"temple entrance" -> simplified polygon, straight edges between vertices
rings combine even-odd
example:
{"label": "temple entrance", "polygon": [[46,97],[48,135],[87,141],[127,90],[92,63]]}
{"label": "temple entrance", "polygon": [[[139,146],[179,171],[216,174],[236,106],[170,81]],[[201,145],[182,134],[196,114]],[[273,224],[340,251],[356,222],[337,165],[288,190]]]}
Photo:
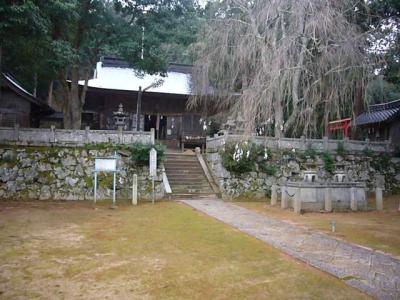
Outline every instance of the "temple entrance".
{"label": "temple entrance", "polygon": [[151,127],[155,129],[155,138],[158,140],[164,140],[166,139],[167,131],[167,116],[161,115],[157,114],[159,115],[145,115],[144,126],[144,130],[146,131],[150,131]]}

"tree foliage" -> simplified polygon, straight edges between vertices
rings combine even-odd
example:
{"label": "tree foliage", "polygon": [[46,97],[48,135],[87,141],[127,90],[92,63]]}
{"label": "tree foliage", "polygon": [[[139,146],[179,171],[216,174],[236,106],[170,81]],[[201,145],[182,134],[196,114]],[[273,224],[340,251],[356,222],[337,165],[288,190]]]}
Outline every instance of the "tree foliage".
{"label": "tree foliage", "polygon": [[[351,114],[351,104],[359,87],[363,86],[369,63],[365,54],[366,44],[366,35],[355,22],[350,1],[310,0],[295,1],[287,0],[257,0],[253,1],[235,0],[226,0],[216,7],[195,48],[197,59],[195,65],[194,86],[197,96],[191,98],[191,105],[196,106],[204,101],[211,102],[221,109],[228,109],[234,114],[240,114],[245,120],[247,132],[252,131],[257,123],[273,124],[276,135],[318,135],[323,133],[323,127],[329,120]],[[208,97],[212,91],[214,97]]]}
{"label": "tree foliage", "polygon": [[[55,0],[43,1],[39,0],[11,1],[0,0],[0,27],[1,43],[4,54],[6,67],[20,74],[30,86],[29,82],[34,76],[44,80],[47,85],[52,80],[58,80],[61,88],[65,128],[80,128],[82,108],[85,103],[87,83],[97,60],[103,55],[112,55],[127,59],[136,69],[151,73],[165,71],[169,59],[189,59],[187,53],[182,56],[179,52],[190,44],[198,27],[199,9],[192,0],[140,0],[136,1],[120,0],[79,0],[65,1]],[[78,81],[85,80],[85,85],[81,88]]]}

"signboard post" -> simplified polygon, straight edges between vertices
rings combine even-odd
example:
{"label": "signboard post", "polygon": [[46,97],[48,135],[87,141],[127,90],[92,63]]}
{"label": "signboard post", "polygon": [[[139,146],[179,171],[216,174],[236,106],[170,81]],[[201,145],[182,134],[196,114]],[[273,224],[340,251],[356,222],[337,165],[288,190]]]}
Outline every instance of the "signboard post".
{"label": "signboard post", "polygon": [[116,198],[116,180],[117,166],[117,162],[118,156],[115,154],[114,156],[102,158],[95,158],[94,182],[94,203],[96,203],[97,197],[97,173],[102,172],[109,172],[113,173],[113,206],[115,206]]}
{"label": "signboard post", "polygon": [[149,155],[150,155],[149,163],[149,167],[150,175],[152,178],[152,204],[154,204],[155,196],[155,183],[154,183],[157,170],[157,152],[153,147],[150,151]]}

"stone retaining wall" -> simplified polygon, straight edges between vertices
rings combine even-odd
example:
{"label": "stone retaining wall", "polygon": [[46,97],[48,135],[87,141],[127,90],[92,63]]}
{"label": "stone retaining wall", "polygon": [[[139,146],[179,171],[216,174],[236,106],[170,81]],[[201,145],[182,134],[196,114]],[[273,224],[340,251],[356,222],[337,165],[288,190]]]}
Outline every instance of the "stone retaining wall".
{"label": "stone retaining wall", "polygon": [[14,128],[4,127],[0,127],[0,144],[5,144],[39,146],[82,146],[88,144],[110,143],[115,144],[128,144],[137,143],[150,144],[154,143],[154,131],[146,132],[127,131],[117,130],[90,130],[88,126],[85,130],[54,129],[56,127],[46,128],[22,128],[15,126]]}
{"label": "stone retaining wall", "polygon": [[[0,146],[0,199],[32,200],[36,199],[43,200],[53,199],[58,200],[93,200],[93,174],[95,157],[106,157],[114,154],[114,150],[92,150],[81,147],[70,148],[62,147],[16,147]],[[133,164],[129,157],[121,157],[118,168],[120,171],[117,175],[117,201],[122,198],[131,199],[132,176],[134,173],[138,174],[138,182],[139,198],[144,199],[151,199],[151,181],[147,166],[138,166]],[[112,198],[112,174],[99,174],[98,189],[98,199]],[[161,173],[159,170],[156,182],[156,199],[164,197],[164,189],[162,183]]]}
{"label": "stone retaining wall", "polygon": [[[218,151],[213,151],[207,149],[206,157],[208,164],[221,191],[224,197],[230,198],[243,197],[247,196],[260,198],[271,195],[270,194],[272,184],[282,184],[287,181],[298,181],[302,179],[302,170],[306,170],[309,163],[315,163],[318,171],[318,177],[322,180],[332,179],[333,175],[324,170],[324,163],[319,155],[312,159],[303,157],[300,151],[290,154],[280,151],[272,151],[272,157],[267,161],[271,164],[275,166],[277,170],[274,176],[258,171],[245,173],[238,175],[230,173],[223,167],[221,155]],[[400,193],[400,158],[385,158],[384,156],[376,158],[360,155],[347,154],[343,156],[337,155],[333,156],[336,163],[341,163],[346,172],[348,180],[365,183],[369,191],[373,191],[377,185],[385,185],[385,192]]]}

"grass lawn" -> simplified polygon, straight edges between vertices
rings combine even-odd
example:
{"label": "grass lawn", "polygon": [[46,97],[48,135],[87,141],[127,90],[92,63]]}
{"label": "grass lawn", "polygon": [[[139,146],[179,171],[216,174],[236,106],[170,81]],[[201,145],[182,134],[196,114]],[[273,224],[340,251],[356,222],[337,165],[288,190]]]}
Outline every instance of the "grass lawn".
{"label": "grass lawn", "polygon": [[35,202],[31,203],[0,203],[0,298],[5,299],[164,299],[367,299],[366,295],[348,286],[342,281],[308,266],[285,255],[256,239],[246,235],[179,203],[162,202],[155,205],[143,204],[136,207],[121,205],[113,211],[103,204],[94,209],[90,203],[73,203],[59,202],[51,203]]}
{"label": "grass lawn", "polygon": [[[265,202],[234,202],[243,207],[259,212],[268,216],[288,221],[288,222],[319,230],[347,241],[389,253],[400,258],[400,212],[398,212],[399,199],[399,195],[395,196],[385,197],[384,202],[384,210],[380,212],[376,211],[362,212],[324,213],[307,213],[300,215],[295,214],[289,210],[283,210],[279,207],[272,207]],[[336,223],[336,233],[331,233],[331,223],[334,219]],[[369,198],[370,207],[374,207],[374,198]]]}

